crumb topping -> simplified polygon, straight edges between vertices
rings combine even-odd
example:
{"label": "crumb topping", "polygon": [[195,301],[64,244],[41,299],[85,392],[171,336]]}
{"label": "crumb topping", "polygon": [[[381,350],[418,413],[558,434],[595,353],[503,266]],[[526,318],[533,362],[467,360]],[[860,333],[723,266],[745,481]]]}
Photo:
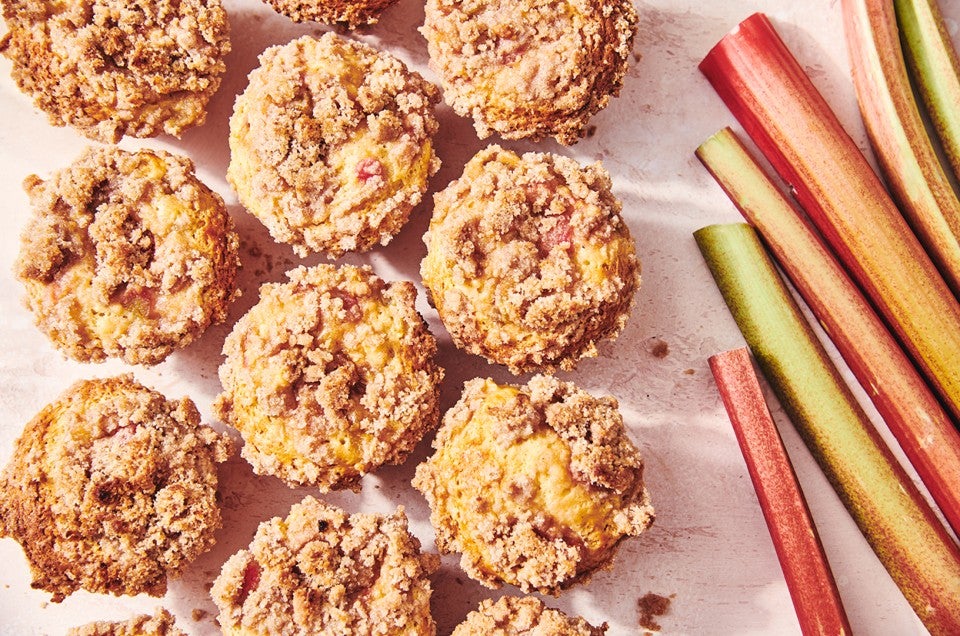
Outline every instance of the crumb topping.
{"label": "crumb topping", "polygon": [[11,0],[3,2],[3,16],[10,31],[0,40],[0,51],[13,62],[12,77],[56,126],[71,125],[89,138],[109,143],[117,142],[123,136],[148,137],[163,133],[179,136],[184,129],[204,123],[206,104],[219,87],[226,66],[223,59],[230,50],[228,17],[219,0],[151,0],[134,3],[117,0],[93,0],[85,2],[47,2],[39,0]]}
{"label": "crumb topping", "polygon": [[599,627],[594,627],[581,617],[570,617],[558,610],[547,607],[540,599],[531,596],[525,597],[504,596],[498,600],[486,599],[482,601],[478,609],[469,613],[464,621],[455,628],[450,636],[603,636],[607,629],[606,622]]}
{"label": "crumb topping", "polygon": [[643,461],[636,447],[629,441],[614,398],[594,398],[577,387],[548,376],[536,376],[525,386],[499,385],[488,379],[468,380],[461,398],[446,414],[434,442],[435,454],[417,468],[413,485],[424,494],[430,506],[437,545],[441,553],[462,552],[461,565],[469,576],[492,588],[507,582],[523,590],[554,594],[575,583],[584,581],[597,569],[609,566],[619,543],[626,537],[639,535],[653,522],[654,512],[643,482]]}
{"label": "crumb topping", "polygon": [[260,57],[260,66],[251,73],[246,91],[237,98],[230,126],[231,159],[227,175],[242,204],[265,224],[275,240],[290,244],[300,256],[323,251],[335,258],[349,251],[364,251],[388,243],[406,222],[412,209],[421,201],[429,177],[440,167],[431,140],[438,127],[432,107],[440,98],[439,90],[395,57],[328,32],[319,38],[304,36],[282,46],[270,47]]}
{"label": "crumb topping", "polygon": [[155,364],[201,335],[210,324],[222,322],[235,295],[239,240],[222,199],[196,178],[191,160],[162,151],[143,150],[131,153],[115,147],[88,148],[74,163],[44,181],[33,175],[24,182],[34,212],[22,235],[21,248],[14,270],[26,289],[26,302],[41,329],[67,356],[80,361],[101,361],[109,357],[120,357],[130,364]]}
{"label": "crumb topping", "polygon": [[407,530],[407,520],[402,507],[390,515],[356,513],[352,515],[308,497],[293,506],[287,518],[275,518],[261,524],[249,549],[237,552],[225,564],[211,591],[220,612],[219,621],[225,634],[309,634],[434,635],[435,625],[430,613],[431,586],[428,577],[440,567],[437,555],[421,554],[419,541]]}
{"label": "crumb topping", "polygon": [[13,458],[0,475],[0,536],[10,536],[21,544],[29,560],[34,579],[32,586],[51,593],[56,603],[80,588],[95,593],[163,595],[170,577],[212,546],[221,518],[216,496],[217,482],[216,464],[226,461],[232,450],[231,440],[200,424],[200,416],[193,402],[186,398],[174,402],[136,382],[130,374],[112,378],[78,382],[32,419],[16,442]]}
{"label": "crumb topping", "polygon": [[159,608],[155,615],[140,615],[125,621],[99,621],[67,630],[67,636],[185,636],[187,635],[176,626],[174,617],[164,608]]}
{"label": "crumb topping", "polygon": [[580,358],[597,355],[596,342],[617,336],[625,325],[640,279],[640,267],[630,233],[620,214],[622,204],[612,195],[609,175],[598,163],[583,168],[572,159],[546,153],[527,153],[522,156],[492,145],[469,161],[462,176],[436,195],[433,217],[424,239],[428,252],[421,265],[423,281],[444,324],[457,346],[506,366],[513,372],[570,370]]}
{"label": "crumb topping", "polygon": [[300,267],[288,273],[289,282],[261,286],[259,303],[238,321],[224,345],[225,360],[219,371],[224,390],[213,405],[220,418],[238,429],[246,442],[241,452],[258,473],[276,475],[292,485],[311,485],[322,489],[359,488],[360,477],[383,464],[402,462],[428,429],[435,427],[439,419],[438,394],[443,371],[435,362],[436,342],[414,307],[416,288],[407,281],[388,283],[373,274],[369,267],[321,265],[311,268]]}
{"label": "crumb topping", "polygon": [[431,68],[441,77],[445,98],[459,115],[473,117],[478,135],[483,139],[496,132],[506,139],[555,137],[562,144],[571,145],[584,135],[588,119],[607,105],[611,96],[619,95],[639,18],[630,0],[601,1],[595,0],[523,0],[512,2],[472,0],[428,0],[422,33],[427,42]]}
{"label": "crumb topping", "polygon": [[310,0],[266,0],[275,10],[297,22],[314,21],[329,24],[343,25],[347,28],[353,29],[363,25],[369,25],[376,24],[382,11],[396,3],[397,0],[334,0],[330,1]]}

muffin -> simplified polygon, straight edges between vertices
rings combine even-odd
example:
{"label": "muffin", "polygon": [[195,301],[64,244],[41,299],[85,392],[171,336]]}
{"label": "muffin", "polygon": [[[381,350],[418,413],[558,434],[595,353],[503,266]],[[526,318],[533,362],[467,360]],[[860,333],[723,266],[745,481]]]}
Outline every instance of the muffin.
{"label": "muffin", "polygon": [[433,444],[436,452],[416,469],[413,486],[426,496],[440,553],[461,552],[461,565],[468,576],[494,589],[506,583],[525,591],[552,594],[589,578],[593,572],[609,566],[623,538],[640,535],[653,521],[654,513],[643,479],[643,460],[627,436],[614,398],[595,398],[571,384],[546,376],[534,376],[526,386],[499,385],[486,378],[467,381],[462,397],[446,414]]}
{"label": "muffin", "polygon": [[230,123],[230,160],[227,176],[243,205],[264,223],[276,241],[290,244],[299,256],[321,251],[333,257],[387,244],[406,222],[412,210],[421,200],[429,178],[440,167],[431,142],[438,125],[432,110],[440,91],[391,55],[329,32],[318,38],[304,36],[285,45],[268,48],[260,57],[260,65],[250,73],[248,86],[236,101]]}
{"label": "muffin", "polygon": [[506,3],[490,3],[479,0],[427,0],[424,26],[420,29],[427,42],[431,68],[440,76],[446,100],[460,116],[472,117],[478,135],[483,139],[496,132],[506,139],[554,137],[558,142],[570,146],[583,136],[588,120],[607,105],[611,97],[620,93],[639,19],[630,0],[522,0]]}
{"label": "muffin", "polygon": [[376,24],[382,11],[394,4],[398,0],[334,0],[330,2],[322,2],[318,0],[266,0],[276,11],[297,22],[314,21],[328,24],[343,25],[352,30],[359,26]]}
{"label": "muffin", "polygon": [[13,62],[12,76],[22,91],[33,97],[35,105],[46,113],[53,126],[70,125],[89,138],[115,144],[122,136],[149,137],[164,133],[179,136],[185,129],[204,123],[207,103],[219,87],[225,68],[224,58],[230,49],[227,15],[219,0],[150,0],[134,3],[121,0],[92,0],[88,2],[47,2],[39,0],[8,0],[3,3],[3,15],[9,31],[0,41],[0,51]]}
{"label": "muffin", "polygon": [[469,613],[464,621],[455,628],[451,636],[603,636],[607,628],[606,622],[599,627],[594,627],[579,617],[570,617],[558,610],[549,608],[535,596],[521,597],[504,596],[495,602],[490,599],[482,601],[478,609]]}
{"label": "muffin", "polygon": [[120,358],[131,364],[154,364],[198,338],[210,324],[222,322],[236,293],[235,279],[238,268],[238,239],[222,199],[196,178],[191,160],[162,151],[143,150],[131,153],[114,147],[88,148],[74,163],[44,181],[33,175],[23,182],[34,211],[24,231],[14,271],[26,289],[26,303],[41,329],[66,356],[84,362]]}
{"label": "muffin", "polygon": [[508,367],[515,374],[572,369],[580,358],[597,355],[597,341],[617,336],[625,325],[640,280],[640,265],[629,230],[620,215],[621,205],[612,193],[610,177],[599,163],[583,167],[571,159],[547,153],[527,153],[521,156],[495,145],[481,151],[467,163],[462,176],[436,195],[432,220],[424,239],[428,251],[420,266],[423,281],[445,327],[458,347]]}
{"label": "muffin", "polygon": [[232,555],[224,565],[210,592],[219,610],[219,622],[224,634],[244,635],[263,634],[311,635],[315,634],[434,635],[435,625],[430,612],[431,585],[428,577],[440,567],[437,555],[421,554],[419,541],[408,531],[407,520],[402,507],[390,515],[356,513],[352,515],[308,496],[301,503],[293,505],[286,519],[275,518],[261,524],[249,548]]}
{"label": "muffin", "polygon": [[67,630],[67,636],[187,636],[175,624],[175,619],[166,609],[160,608],[155,615],[139,615],[126,621],[99,621]]}
{"label": "muffin", "polygon": [[168,580],[214,544],[214,534],[222,522],[217,496],[217,464],[226,461],[233,447],[230,439],[201,424],[197,408],[187,397],[174,402],[135,381],[130,374],[115,378],[79,381],[38,413],[16,441],[12,458],[0,476],[0,536],[12,537],[22,545],[31,567],[34,588],[46,590],[57,603],[76,590],[117,595],[164,595]]}
{"label": "muffin", "polygon": [[237,429],[246,441],[241,452],[258,474],[276,475],[292,486],[309,485],[324,491],[346,488],[359,489],[362,476],[385,463],[401,463],[427,430],[434,428],[439,420],[438,399],[443,370],[435,363],[436,341],[414,307],[416,290],[412,282],[384,282],[369,267],[322,265],[289,271],[289,282],[262,285],[259,302],[235,324],[223,347],[225,359],[219,370],[223,390],[213,405],[220,418]]}

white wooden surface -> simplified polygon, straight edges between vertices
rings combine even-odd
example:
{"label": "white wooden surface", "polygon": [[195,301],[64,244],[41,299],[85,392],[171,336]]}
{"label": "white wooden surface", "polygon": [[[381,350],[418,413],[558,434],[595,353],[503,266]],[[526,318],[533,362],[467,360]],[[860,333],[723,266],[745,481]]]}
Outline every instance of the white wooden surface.
{"label": "white wooden surface", "polygon": [[[643,264],[643,285],[624,335],[564,377],[593,392],[618,397],[632,437],[644,453],[658,521],[648,533],[623,545],[613,569],[547,603],[597,623],[607,621],[612,635],[639,633],[637,599],[650,591],[671,598],[670,612],[658,619],[665,634],[790,634],[800,630],[745,467],[705,361],[714,352],[742,345],[742,338],[725,308],[690,234],[705,224],[740,220],[738,214],[694,157],[695,146],[720,127],[736,123],[696,68],[700,59],[721,36],[753,11],[765,11],[862,147],[866,145],[850,79],[837,0],[723,0],[658,0],[637,3],[642,20],[632,65],[620,98],[593,119],[597,134],[568,149],[551,142],[503,144],[514,149],[555,151],[585,162],[601,160],[610,172]],[[43,177],[71,161],[88,142],[70,129],[52,128],[9,78],[10,63],[0,61],[0,461],[5,462],[24,423],[76,379],[127,371],[123,364],[83,365],[65,360],[34,327],[11,271],[29,205],[19,183],[30,173]],[[255,476],[244,461],[236,457],[221,472],[226,521],[215,548],[192,565],[162,599],[109,597],[78,592],[59,604],[29,587],[30,573],[18,544],[0,539],[0,634],[60,634],[70,626],[97,619],[119,619],[163,605],[176,614],[181,628],[192,634],[218,634],[208,590],[225,558],[249,542],[259,521],[281,514],[311,490],[291,490],[276,479]],[[228,160],[227,125],[233,102],[263,48],[318,29],[317,25],[295,25],[256,0],[228,0],[233,44],[223,85],[211,104],[207,123],[178,139],[124,140],[123,147],[157,146],[190,155],[202,179],[225,197],[243,238],[243,297],[229,314],[232,322],[255,302],[259,283],[281,280],[289,267],[321,259],[298,259],[288,247],[275,245],[258,221],[244,211],[224,180]],[[861,634],[926,633],[867,545],[777,406],[775,411],[828,552],[854,631]],[[227,325],[211,329],[202,339],[154,368],[133,368],[138,379],[172,397],[189,394],[211,423],[210,404],[219,389],[217,370]],[[428,438],[404,466],[387,468],[365,479],[363,491],[324,497],[350,510],[389,510],[402,503],[426,549],[434,550],[426,505],[409,484],[415,465],[430,451]],[[402,0],[357,37],[391,51],[431,79],[425,46],[416,29],[424,17],[420,1]],[[466,578],[451,555],[434,578],[434,610],[440,634],[447,634],[483,597],[518,593],[512,588],[491,592]],[[421,205],[399,237],[388,247],[343,261],[370,263],[382,277],[418,280],[430,205]],[[478,141],[471,124],[443,106],[437,149],[444,166],[431,183],[435,191],[459,175],[465,160],[492,140]],[[510,381],[505,371],[456,350],[420,294],[420,308],[441,342],[445,409],[457,399],[463,380],[482,375]],[[943,6],[955,32],[960,2],[950,0]]]}

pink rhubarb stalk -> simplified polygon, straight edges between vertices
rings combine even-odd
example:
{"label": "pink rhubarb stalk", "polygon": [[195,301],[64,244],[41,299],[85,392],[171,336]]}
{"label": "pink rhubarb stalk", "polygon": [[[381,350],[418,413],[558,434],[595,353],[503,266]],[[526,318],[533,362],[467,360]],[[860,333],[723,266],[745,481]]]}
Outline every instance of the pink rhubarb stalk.
{"label": "pink rhubarb stalk", "polygon": [[767,406],[747,348],[741,348],[713,355],[708,361],[741,449],[792,598],[804,635],[851,634],[850,628],[834,578],[792,466]]}
{"label": "pink rhubarb stalk", "polygon": [[726,36],[703,59],[699,67],[780,175],[792,186],[799,201],[852,276],[893,329],[953,413],[960,419],[960,306],[874,172],[764,14],[754,14]]}
{"label": "pink rhubarb stalk", "polygon": [[891,0],[842,0],[843,17],[854,82],[860,108],[870,141],[890,188],[902,211],[954,293],[960,295],[960,203],[928,134],[914,95],[901,47],[896,14]]}
{"label": "pink rhubarb stalk", "polygon": [[960,535],[960,435],[947,414],[885,325],[815,232],[754,159],[732,131],[727,127],[708,139],[697,150],[697,155],[748,221],[761,235],[767,246],[823,327],[874,404],[953,529]]}

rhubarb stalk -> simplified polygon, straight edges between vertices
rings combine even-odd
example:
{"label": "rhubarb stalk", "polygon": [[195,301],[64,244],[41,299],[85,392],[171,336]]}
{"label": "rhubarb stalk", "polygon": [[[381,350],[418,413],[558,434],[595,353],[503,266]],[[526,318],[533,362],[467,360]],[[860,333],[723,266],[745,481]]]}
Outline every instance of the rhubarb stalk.
{"label": "rhubarb stalk", "polygon": [[915,99],[901,48],[896,13],[890,0],[842,0],[842,7],[845,30],[854,82],[861,112],[871,144],[891,190],[901,209],[954,293],[960,295],[960,202],[932,144]]}
{"label": "rhubarb stalk", "polygon": [[747,349],[741,348],[710,356],[709,364],[741,449],[792,598],[804,635],[850,634],[851,630],[832,574],[815,527],[788,456],[767,406]]}
{"label": "rhubarb stalk", "polygon": [[862,294],[801,214],[770,179],[733,132],[727,127],[708,139],[697,150],[697,155],[748,221],[754,227],[820,323],[874,404],[953,529],[960,535],[960,435],[947,414],[885,325]]}
{"label": "rhubarb stalk", "polygon": [[960,634],[960,551],[918,490],[881,439],[807,323],[752,228],[746,224],[712,225],[694,232],[697,243],[738,326],[782,406],[873,549],[926,627],[934,634]]}
{"label": "rhubarb stalk", "polygon": [[723,38],[702,61],[699,67],[783,179],[792,185],[798,200],[853,277],[892,328],[955,416],[960,416],[960,305],[898,210],[875,173],[764,15],[754,14]]}
{"label": "rhubarb stalk", "polygon": [[960,86],[960,64],[936,0],[894,0],[895,8],[902,36],[904,55],[916,81],[921,95],[955,174],[960,180]]}

